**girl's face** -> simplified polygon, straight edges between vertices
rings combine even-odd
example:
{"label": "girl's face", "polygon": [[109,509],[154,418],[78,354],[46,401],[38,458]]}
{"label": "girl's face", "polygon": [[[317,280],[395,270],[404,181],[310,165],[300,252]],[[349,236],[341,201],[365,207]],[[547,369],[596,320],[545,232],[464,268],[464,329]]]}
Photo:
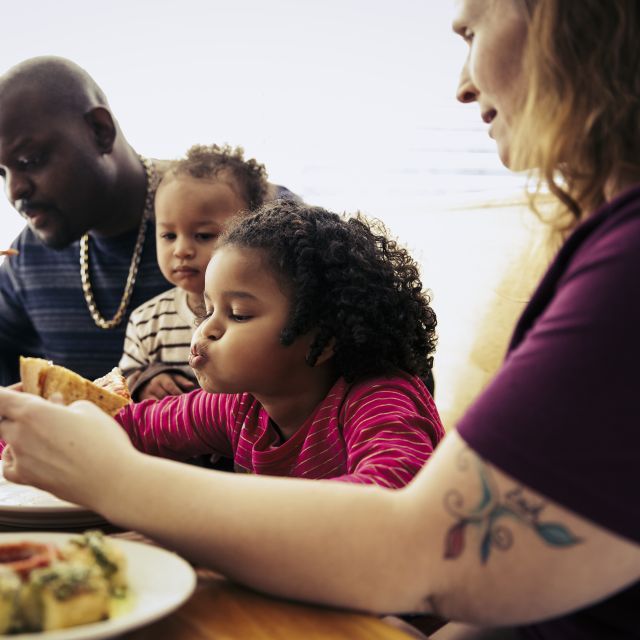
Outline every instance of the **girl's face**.
{"label": "girl's face", "polygon": [[159,265],[162,273],[169,282],[197,296],[201,296],[204,289],[205,270],[209,262],[216,239],[229,219],[247,206],[226,181],[218,180],[197,179],[186,176],[179,176],[162,183],[158,189],[155,202],[157,255]]}
{"label": "girl's face", "polygon": [[489,124],[489,135],[496,140],[499,155],[504,165],[510,167],[510,148],[512,127],[526,90],[526,82],[522,72],[522,59],[527,33],[527,18],[523,0],[456,0],[456,13],[452,28],[468,43],[468,54],[461,72],[457,98],[462,102],[478,102],[482,119]]}
{"label": "girl's face", "polygon": [[192,340],[190,363],[202,388],[209,392],[226,393],[248,392],[259,398],[288,396],[302,385],[311,368],[304,361],[312,340],[311,336],[301,336],[288,346],[280,345],[280,335],[288,320],[290,312],[290,299],[276,279],[261,250],[242,248],[232,245],[225,245],[216,251],[206,270],[205,281],[205,293],[206,317],[197,329]]}

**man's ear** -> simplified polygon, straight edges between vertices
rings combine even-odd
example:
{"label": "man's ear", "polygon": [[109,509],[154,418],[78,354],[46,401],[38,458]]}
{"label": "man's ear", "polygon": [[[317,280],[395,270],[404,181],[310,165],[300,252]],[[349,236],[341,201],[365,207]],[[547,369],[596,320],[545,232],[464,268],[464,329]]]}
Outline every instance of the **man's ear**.
{"label": "man's ear", "polygon": [[85,113],[84,118],[90,128],[96,143],[101,153],[108,154],[112,152],[117,132],[113,118],[108,110],[103,107],[95,107]]}

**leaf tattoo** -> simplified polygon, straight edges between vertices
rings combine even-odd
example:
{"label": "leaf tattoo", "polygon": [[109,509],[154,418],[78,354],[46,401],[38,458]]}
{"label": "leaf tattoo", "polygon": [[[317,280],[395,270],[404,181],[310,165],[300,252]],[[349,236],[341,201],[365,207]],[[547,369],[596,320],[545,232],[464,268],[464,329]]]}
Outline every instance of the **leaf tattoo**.
{"label": "leaf tattoo", "polygon": [[478,503],[470,508],[465,506],[462,494],[456,488],[445,493],[444,504],[447,511],[456,518],[456,522],[449,528],[445,536],[444,559],[455,559],[463,553],[467,536],[467,530],[470,526],[480,530],[479,556],[482,564],[486,564],[491,554],[492,549],[506,550],[510,548],[513,542],[513,533],[503,522],[503,518],[511,518],[535,531],[546,544],[556,547],[567,547],[580,543],[581,539],[576,536],[563,524],[556,522],[541,522],[540,517],[545,503],[533,503],[525,497],[523,487],[515,487],[501,496],[487,469],[478,458],[465,448],[460,455],[458,465],[461,470],[469,470],[471,465],[468,459],[472,459],[480,482],[481,490]]}

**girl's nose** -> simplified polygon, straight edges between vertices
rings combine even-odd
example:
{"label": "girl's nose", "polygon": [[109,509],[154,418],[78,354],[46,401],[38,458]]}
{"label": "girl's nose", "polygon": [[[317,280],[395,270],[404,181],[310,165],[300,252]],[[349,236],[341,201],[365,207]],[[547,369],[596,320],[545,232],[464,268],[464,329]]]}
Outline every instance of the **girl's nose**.
{"label": "girl's nose", "polygon": [[220,339],[224,333],[224,328],[218,317],[215,313],[212,313],[200,326],[198,330],[206,339],[216,341]]}

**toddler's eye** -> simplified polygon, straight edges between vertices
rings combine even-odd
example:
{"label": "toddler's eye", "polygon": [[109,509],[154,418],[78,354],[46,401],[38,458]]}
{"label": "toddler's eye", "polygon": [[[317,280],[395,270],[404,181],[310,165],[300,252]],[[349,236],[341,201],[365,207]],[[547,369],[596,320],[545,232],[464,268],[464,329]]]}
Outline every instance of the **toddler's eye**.
{"label": "toddler's eye", "polygon": [[196,239],[202,241],[210,241],[215,239],[218,237],[214,234],[210,233],[199,233],[197,234],[196,235]]}
{"label": "toddler's eye", "polygon": [[234,321],[239,322],[244,322],[249,320],[253,317],[252,316],[243,314],[239,314],[231,313],[230,316]]}
{"label": "toddler's eye", "polygon": [[165,232],[160,234],[160,236],[162,239],[170,241],[175,240],[176,236],[176,233]]}

